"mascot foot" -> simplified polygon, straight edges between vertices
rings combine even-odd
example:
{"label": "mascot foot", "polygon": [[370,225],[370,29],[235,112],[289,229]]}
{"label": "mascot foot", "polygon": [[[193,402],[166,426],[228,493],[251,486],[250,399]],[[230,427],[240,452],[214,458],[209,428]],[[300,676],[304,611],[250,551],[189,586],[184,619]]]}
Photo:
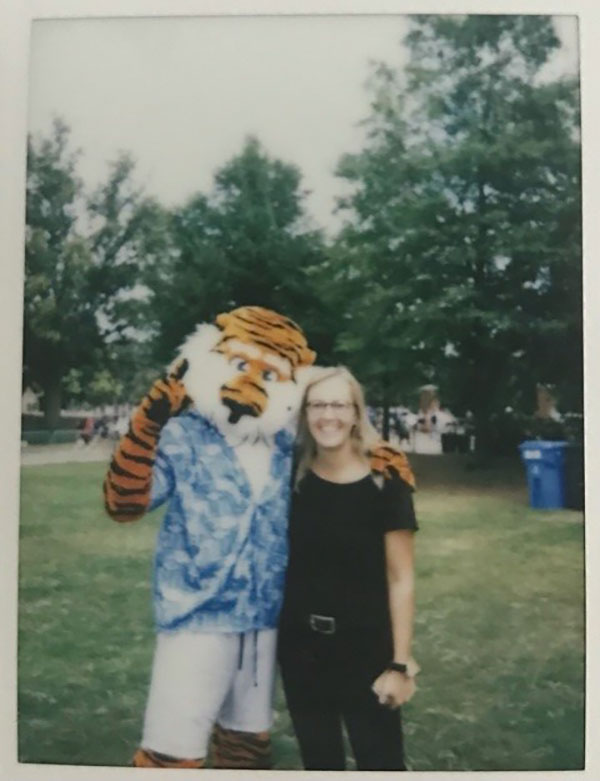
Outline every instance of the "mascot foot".
{"label": "mascot foot", "polygon": [[213,759],[212,764],[213,768],[246,769],[272,769],[270,736],[268,732],[252,733],[226,729],[216,724],[213,735]]}
{"label": "mascot foot", "polygon": [[191,768],[196,769],[204,767],[205,759],[180,759],[156,752],[149,749],[139,748],[134,755],[132,763],[133,767],[158,768]]}

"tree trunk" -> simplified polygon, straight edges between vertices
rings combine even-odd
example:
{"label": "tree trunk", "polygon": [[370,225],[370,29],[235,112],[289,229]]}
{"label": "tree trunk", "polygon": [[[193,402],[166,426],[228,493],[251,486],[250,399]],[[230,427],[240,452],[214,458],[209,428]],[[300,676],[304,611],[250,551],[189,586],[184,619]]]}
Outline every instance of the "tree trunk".
{"label": "tree trunk", "polygon": [[[476,451],[481,457],[486,458],[497,454],[500,433],[497,429],[498,423],[493,414],[494,409],[498,409],[498,399],[494,404],[493,397],[494,390],[490,383],[486,383],[480,386],[483,398],[477,399],[476,403],[471,407],[474,415],[474,423],[476,443]],[[488,376],[493,377],[491,369]]]}
{"label": "tree trunk", "polygon": [[58,427],[61,410],[61,399],[62,393],[60,377],[55,377],[50,379],[45,383],[43,388],[44,394],[43,405],[45,426],[50,430],[54,430]]}
{"label": "tree trunk", "polygon": [[386,373],[383,378],[382,389],[383,389],[382,408],[382,435],[384,440],[389,441],[390,431],[390,395],[389,390],[390,384],[389,379],[389,375]]}
{"label": "tree trunk", "polygon": [[386,400],[383,405],[382,431],[382,435],[384,440],[389,441],[390,433],[390,410],[389,405]]}

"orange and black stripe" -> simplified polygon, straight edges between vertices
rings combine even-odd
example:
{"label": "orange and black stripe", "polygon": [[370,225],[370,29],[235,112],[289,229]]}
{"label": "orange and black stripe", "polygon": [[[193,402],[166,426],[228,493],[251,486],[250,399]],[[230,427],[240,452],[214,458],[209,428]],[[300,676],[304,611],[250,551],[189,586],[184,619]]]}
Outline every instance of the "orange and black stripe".
{"label": "orange and black stripe", "polygon": [[203,768],[205,764],[205,759],[179,759],[147,749],[139,748],[134,755],[132,763],[133,767],[184,769],[196,769]]}
{"label": "orange and black stripe", "polygon": [[270,769],[272,765],[270,736],[268,732],[254,733],[225,729],[216,724],[213,734],[213,744],[212,767],[223,769]]}
{"label": "orange and black stripe", "polygon": [[183,361],[176,368],[172,374],[155,382],[151,389],[133,415],[127,432],[120,440],[115,450],[103,487],[105,510],[115,521],[128,522],[140,518],[147,510],[150,499],[152,473],[160,431],[170,416],[182,411],[190,402],[181,379],[187,368],[187,361]]}
{"label": "orange and black stripe", "polygon": [[223,347],[227,342],[234,339],[261,347],[289,361],[293,368],[302,365],[311,365],[316,357],[314,352],[308,348],[306,339],[300,327],[292,320],[271,310],[260,307],[246,306],[217,316],[216,323],[223,333],[216,349]]}
{"label": "orange and black stripe", "polygon": [[395,448],[386,442],[382,442],[371,450],[369,454],[371,467],[372,472],[382,475],[387,478],[391,478],[395,475],[401,478],[414,489],[416,485],[416,481],[408,460],[403,452]]}
{"label": "orange and black stripe", "polygon": [[221,400],[230,399],[245,410],[246,414],[257,417],[262,414],[268,401],[268,392],[256,382],[247,374],[242,373],[229,381],[228,383],[221,386]]}

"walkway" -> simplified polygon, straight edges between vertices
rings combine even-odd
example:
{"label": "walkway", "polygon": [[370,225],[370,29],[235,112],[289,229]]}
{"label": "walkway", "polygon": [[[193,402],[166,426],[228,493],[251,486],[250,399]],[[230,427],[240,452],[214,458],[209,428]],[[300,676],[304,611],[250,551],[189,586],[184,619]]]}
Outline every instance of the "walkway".
{"label": "walkway", "polygon": [[108,462],[115,443],[107,440],[100,440],[89,445],[78,444],[44,445],[37,445],[21,446],[21,466],[38,465],[53,463],[86,462]]}

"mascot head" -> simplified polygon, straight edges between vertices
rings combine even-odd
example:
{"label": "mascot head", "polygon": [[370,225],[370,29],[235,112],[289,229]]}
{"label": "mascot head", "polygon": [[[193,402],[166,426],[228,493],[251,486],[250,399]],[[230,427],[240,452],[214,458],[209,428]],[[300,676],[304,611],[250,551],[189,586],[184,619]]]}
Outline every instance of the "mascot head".
{"label": "mascot head", "polygon": [[242,439],[272,435],[292,422],[298,412],[304,384],[301,380],[303,370],[314,362],[315,357],[298,325],[288,318],[268,309],[248,305],[217,316],[215,324],[201,324],[184,344],[173,366],[183,359],[187,359],[189,367],[183,379],[188,393],[198,411],[209,419],[227,436]]}

